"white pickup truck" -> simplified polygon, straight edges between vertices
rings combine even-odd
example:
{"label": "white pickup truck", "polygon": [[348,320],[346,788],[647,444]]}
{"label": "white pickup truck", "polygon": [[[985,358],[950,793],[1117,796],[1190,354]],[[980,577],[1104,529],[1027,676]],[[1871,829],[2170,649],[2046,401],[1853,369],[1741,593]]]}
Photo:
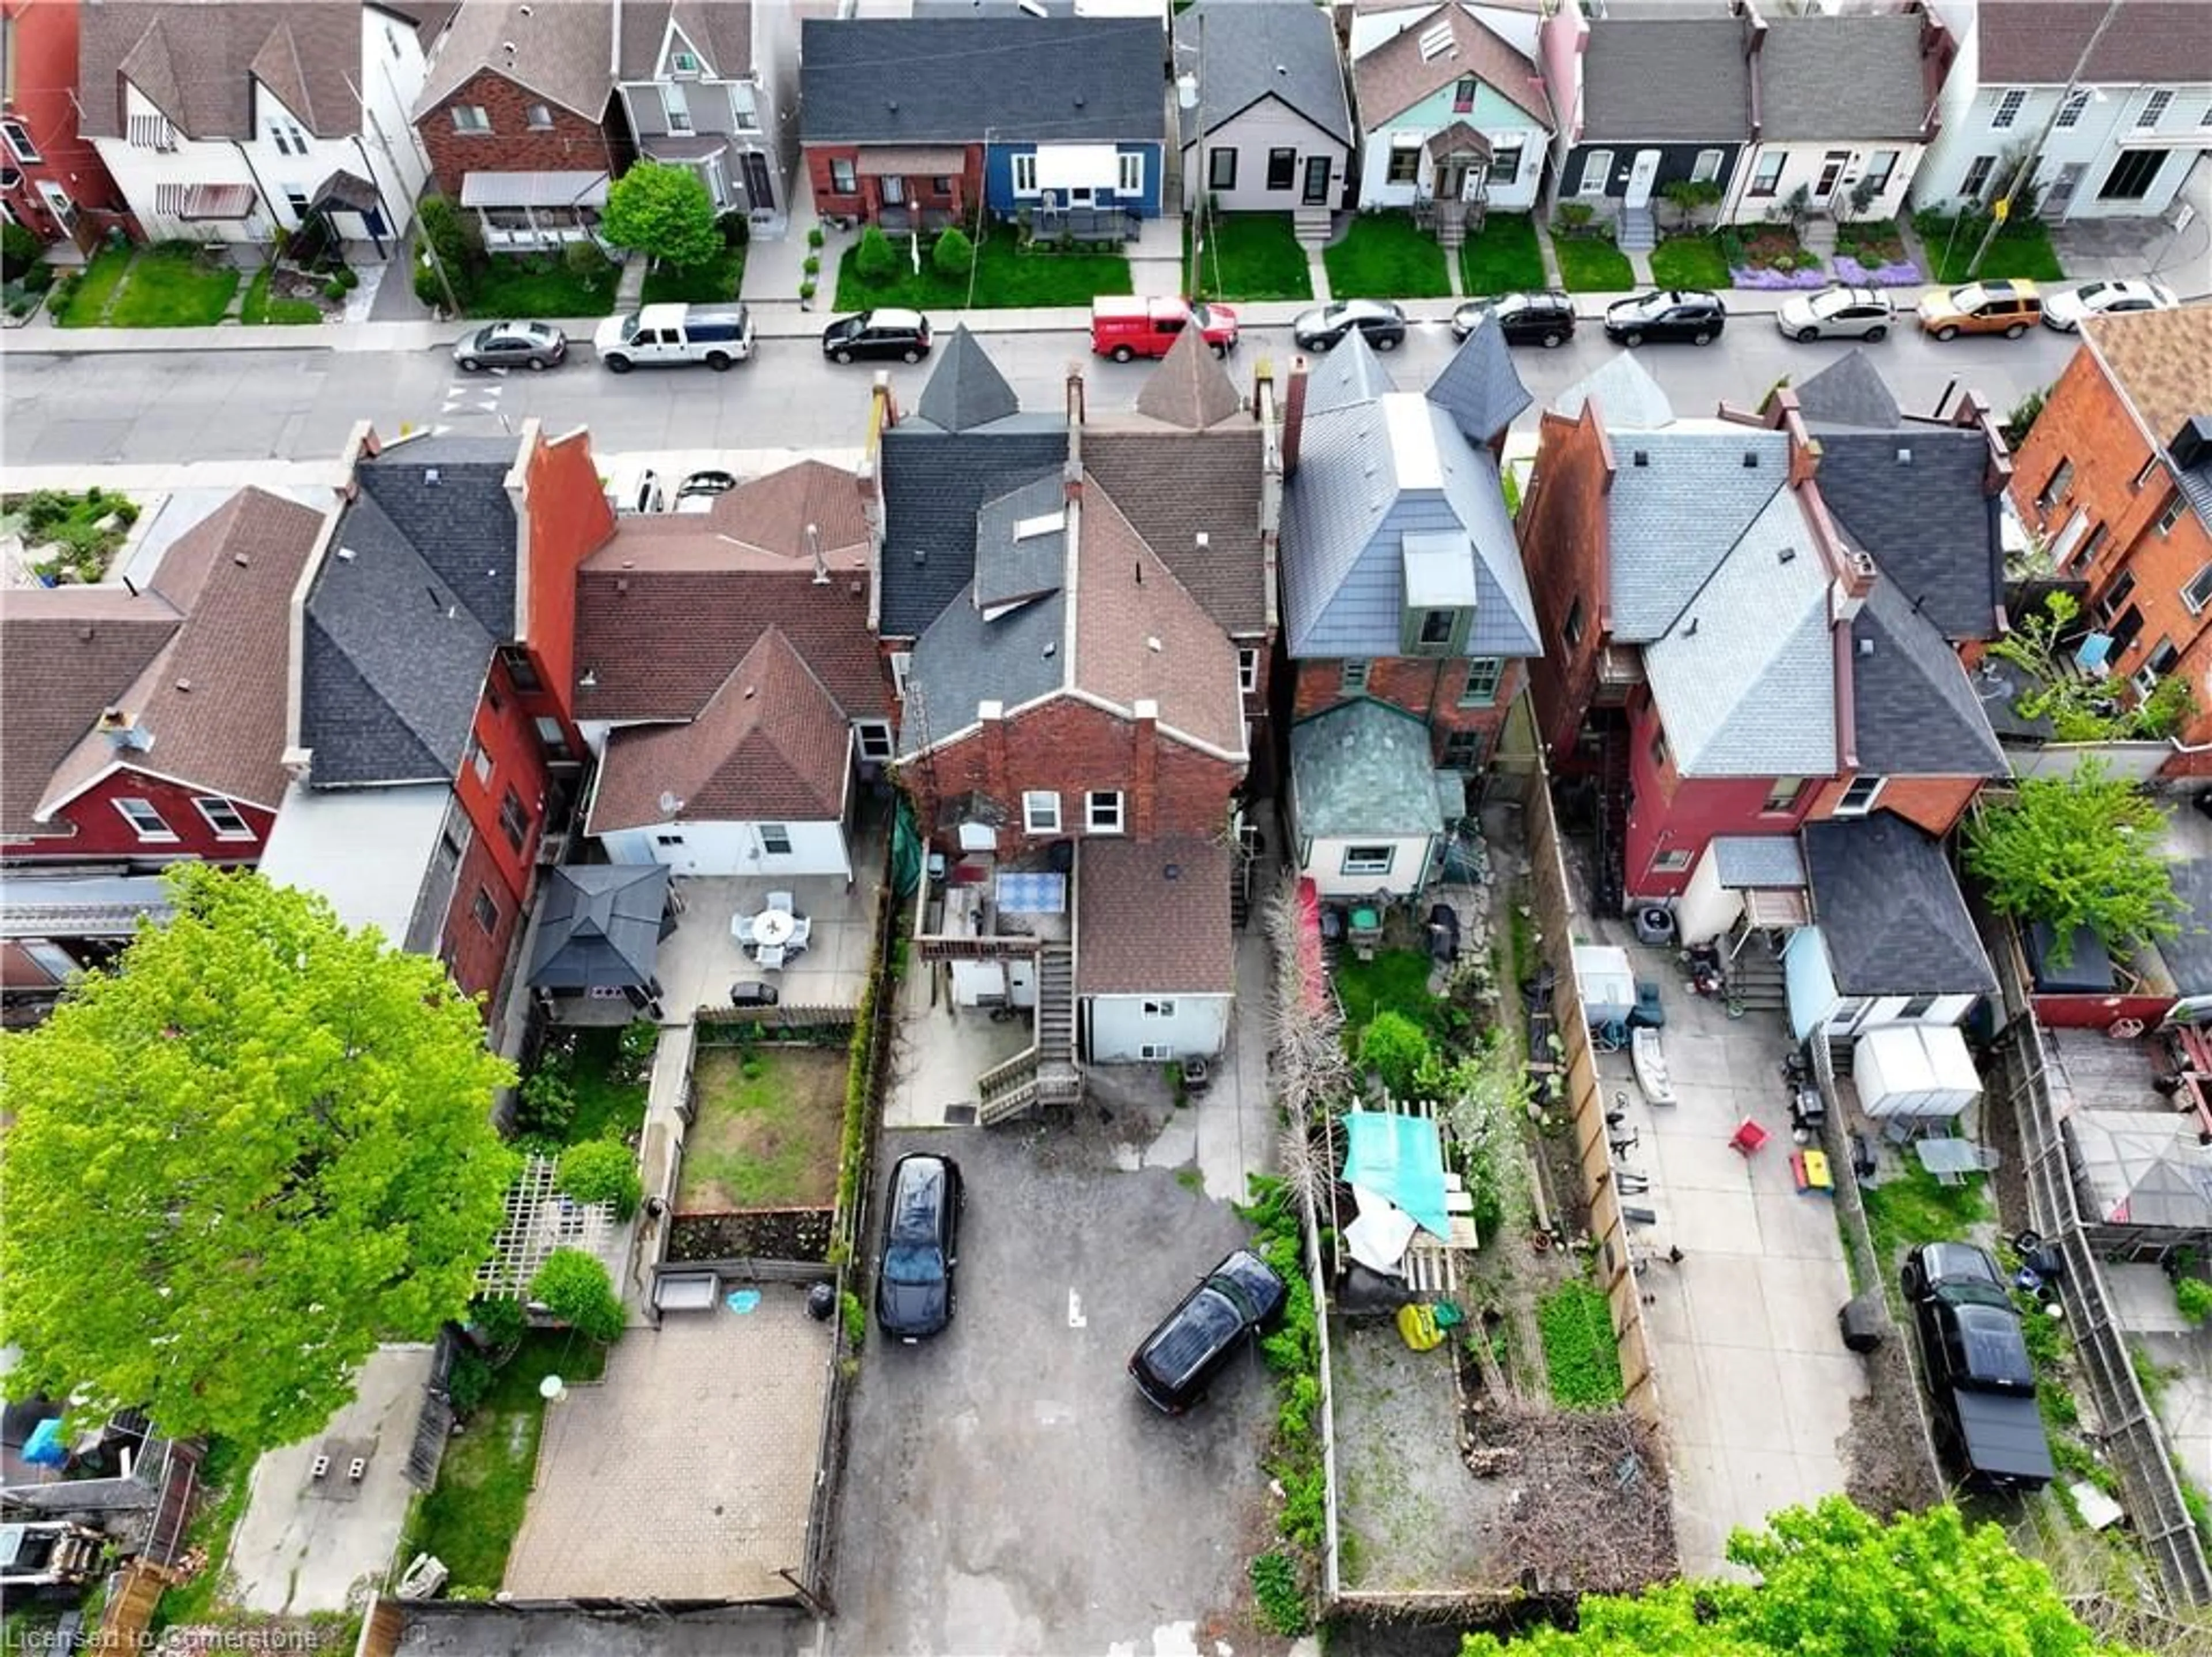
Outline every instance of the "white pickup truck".
{"label": "white pickup truck", "polygon": [[598,325],[592,342],[602,364],[613,372],[627,373],[635,366],[672,366],[703,364],[720,372],[752,356],[755,336],[748,309],[742,304],[705,306],[669,303],[648,305],[629,314],[610,317]]}

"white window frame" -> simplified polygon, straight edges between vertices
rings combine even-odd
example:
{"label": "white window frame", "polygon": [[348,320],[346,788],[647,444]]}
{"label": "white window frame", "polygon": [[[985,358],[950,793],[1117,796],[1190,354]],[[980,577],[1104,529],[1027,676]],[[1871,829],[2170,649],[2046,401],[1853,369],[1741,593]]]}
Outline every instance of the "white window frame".
{"label": "white window frame", "polygon": [[1504,658],[1492,656],[1468,657],[1466,675],[1457,705],[1463,708],[1495,706],[1504,671]]}
{"label": "white window frame", "polygon": [[1024,832],[1030,835],[1055,835],[1063,832],[1060,796],[1056,791],[1027,790],[1023,793],[1022,804]]}
{"label": "white window frame", "polygon": [[1996,157],[1990,155],[1978,155],[1972,158],[1963,177],[1960,193],[1963,197],[1978,201],[1995,169]]}
{"label": "white window frame", "polygon": [[1240,693],[1249,695],[1255,693],[1258,688],[1260,654],[1258,647],[1241,646],[1237,648],[1237,672]]}
{"label": "white window frame", "polygon": [[1877,198],[1887,192],[1893,182],[1903,153],[1896,149],[1876,149],[1872,153],[1862,178],[1862,183],[1871,183],[1873,195]]}
{"label": "white window frame", "polygon": [[889,722],[879,720],[861,720],[854,722],[855,738],[860,758],[872,763],[889,763],[895,756],[894,737]]}
{"label": "white window frame", "polygon": [[500,922],[501,913],[499,905],[488,887],[479,885],[472,897],[471,909],[471,916],[485,935],[495,935]]}
{"label": "white window frame", "polygon": [[1172,1045],[1167,1045],[1145,1044],[1139,1046],[1139,1062],[1152,1063],[1172,1063],[1176,1056]]}
{"label": "white window frame", "polygon": [[1147,1019],[1174,1019],[1177,1014],[1176,1002],[1171,998],[1145,999],[1140,1004],[1141,1016]]}
{"label": "white window frame", "polygon": [[1724,157],[1723,150],[1717,148],[1701,149],[1696,155],[1691,177],[1692,182],[1711,182],[1718,179]]}
{"label": "white window frame", "polygon": [[663,84],[659,88],[663,107],[663,114],[667,131],[672,134],[690,135],[695,131],[695,124],[688,106],[688,101],[681,88],[672,84]]}
{"label": "white window frame", "polygon": [[2173,494],[2154,526],[2156,532],[2162,537],[2168,536],[2185,509],[2186,498],[2177,487]]}
{"label": "white window frame", "polygon": [[2054,123],[2056,129],[2070,129],[2077,125],[2093,95],[2088,88],[2078,88],[2066,96]]}
{"label": "white window frame", "polygon": [[213,833],[221,840],[252,840],[254,837],[252,827],[229,800],[217,796],[195,797],[194,807]]}
{"label": "white window frame", "polygon": [[1012,155],[1010,159],[1010,174],[1013,193],[1018,197],[1035,197],[1040,193],[1036,180],[1036,155],[1033,150]]}
{"label": "white window frame", "polygon": [[908,684],[913,664],[914,653],[909,650],[890,652],[889,659],[895,692],[902,701],[908,695]]}
{"label": "white window frame", "polygon": [[1117,153],[1117,195],[1140,197],[1145,193],[1146,171],[1145,152],[1123,150]]}
{"label": "white window frame", "polygon": [[1992,131],[2005,131],[2014,127],[2025,104],[2027,94],[2024,88],[2003,88],[1996,93],[1996,101],[1989,125]]}
{"label": "white window frame", "polygon": [[1586,151],[1576,194],[1583,197],[1601,197],[1606,194],[1613,165],[1614,153],[1610,148]]}
{"label": "white window frame", "polygon": [[489,112],[483,106],[471,104],[457,104],[451,107],[451,115],[455,132],[468,136],[483,136],[491,134],[493,129]]}
{"label": "white window frame", "polygon": [[489,785],[495,769],[493,759],[480,740],[471,735],[466,759],[479,783]]}
{"label": "white window frame", "polygon": [[[149,800],[133,796],[115,799],[112,803],[142,842],[175,842],[179,837]],[[146,819],[150,819],[153,825],[149,827]]]}
{"label": "white window frame", "polygon": [[2133,126],[2134,131],[2149,131],[2158,128],[2171,104],[2173,95],[2171,89],[2162,88],[2151,90],[2143,107],[2136,114]]}
{"label": "white window frame", "polygon": [[829,161],[830,192],[836,195],[852,195],[859,192],[856,158],[846,156],[831,156]]}
{"label": "white window frame", "polygon": [[1654,874],[1669,874],[1685,873],[1691,866],[1693,855],[1688,848],[1668,848],[1657,851],[1652,860],[1651,869]]}
{"label": "white window frame", "polygon": [[2201,613],[2208,603],[2212,603],[2212,564],[2208,564],[2198,570],[2180,590],[2181,600],[2192,616]]}
{"label": "white window frame", "polygon": [[[1831,813],[1835,818],[1859,818],[1869,815],[1887,783],[1887,777],[1863,773],[1854,777],[1837,801]],[[1869,784],[1863,795],[1858,796],[1861,787]]]}
{"label": "white window frame", "polygon": [[9,117],[0,119],[0,137],[4,137],[7,149],[19,164],[27,166],[42,164],[44,158],[30,132],[27,123],[20,118]]}
{"label": "white window frame", "polygon": [[[1365,844],[1346,844],[1341,855],[1339,873],[1346,877],[1376,876],[1386,877],[1393,871],[1396,845]],[[1380,857],[1358,854],[1379,852]]]}
{"label": "white window frame", "polygon": [[793,855],[794,848],[789,825],[782,822],[763,822],[757,825],[763,856],[788,856]]}
{"label": "white window frame", "polygon": [[1085,796],[1085,832],[1095,835],[1121,835],[1127,831],[1126,798],[1121,790],[1088,790]]}
{"label": "white window frame", "polygon": [[552,131],[556,124],[554,116],[549,104],[537,102],[526,106],[526,131],[544,132]]}

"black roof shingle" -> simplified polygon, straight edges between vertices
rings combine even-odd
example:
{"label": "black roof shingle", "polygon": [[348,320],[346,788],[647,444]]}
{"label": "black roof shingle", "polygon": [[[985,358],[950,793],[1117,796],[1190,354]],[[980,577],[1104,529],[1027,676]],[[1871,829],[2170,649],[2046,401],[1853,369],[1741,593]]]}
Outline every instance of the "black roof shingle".
{"label": "black roof shingle", "polygon": [[887,525],[881,575],[880,633],[885,637],[916,637],[969,587],[974,576],[977,513],[984,504],[1042,478],[1060,478],[1066,458],[1067,436],[1063,416],[1018,415],[973,431],[949,432],[919,419],[903,422],[884,433],[878,460]]}
{"label": "black roof shingle", "polygon": [[1887,582],[1894,582],[1951,641],[1992,639],[2003,600],[2000,501],[1985,488],[1991,462],[1987,441],[1977,429],[1913,423],[1890,432],[1820,432],[1821,456],[1816,478],[1821,497],[1850,546],[1872,557]]}
{"label": "black roof shingle", "polygon": [[1863,818],[1832,819],[1807,825],[1802,832],[1814,910],[1838,993],[1845,996],[1991,994],[1996,981],[1940,842],[1886,809]]}
{"label": "black roof shingle", "polygon": [[1878,582],[1852,624],[1852,704],[1857,762],[1862,771],[1873,775],[2002,777],[2009,770],[1976,684],[1932,620],[1915,609],[1909,597],[1887,580]]}

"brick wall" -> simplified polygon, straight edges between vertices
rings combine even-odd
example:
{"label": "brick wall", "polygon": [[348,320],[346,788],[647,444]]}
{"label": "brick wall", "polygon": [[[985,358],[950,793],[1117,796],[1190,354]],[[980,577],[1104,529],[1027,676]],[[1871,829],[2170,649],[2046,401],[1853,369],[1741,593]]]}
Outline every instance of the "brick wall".
{"label": "brick wall", "polygon": [[[480,70],[452,95],[422,115],[416,124],[430,160],[435,188],[458,201],[464,180],[472,172],[499,173],[602,171],[618,177],[633,155],[611,89],[600,121],[588,120],[489,69]],[[453,112],[456,106],[478,106],[486,111],[491,128],[488,132],[464,132],[455,128]],[[533,105],[544,107],[552,119],[550,126],[532,130],[527,114]]]}
{"label": "brick wall", "polygon": [[[508,888],[499,862],[507,844],[495,827],[489,839],[480,829],[464,854],[442,929],[440,953],[457,984],[468,996],[489,997],[495,993],[507,958],[518,938],[524,900]],[[492,928],[487,931],[474,912],[478,892],[487,894],[495,912]]]}
{"label": "brick wall", "polygon": [[[1125,832],[1139,838],[1220,833],[1227,823],[1231,796],[1244,775],[1244,767],[1197,751],[1146,725],[1063,697],[1000,721],[898,768],[899,781],[913,793],[923,824],[935,829],[941,801],[972,793],[995,804],[1000,812],[1000,850],[1018,850],[1083,832],[1084,795],[1092,790],[1118,790],[1124,795]],[[1024,830],[1022,795],[1030,789],[1060,794],[1062,825],[1060,832],[1030,838]],[[952,838],[949,825],[940,837],[949,845]]]}
{"label": "brick wall", "polygon": [[[1613,472],[1613,456],[1594,407],[1587,402],[1578,419],[1570,420],[1548,412],[1541,417],[1535,469],[1516,523],[1545,654],[1528,669],[1539,730],[1556,761],[1571,754],[1595,688],[1598,657],[1609,630],[1607,499]],[[1566,623],[1578,600],[1583,612],[1577,644],[1569,647]]]}
{"label": "brick wall", "polygon": [[[250,865],[258,862],[276,813],[258,806],[236,801],[230,802],[249,825],[250,838],[220,838],[193,803],[199,797],[222,797],[219,790],[181,783],[155,773],[121,768],[93,784],[64,807],[46,835],[0,843],[0,852],[10,858],[62,862],[100,859],[161,862],[183,860]],[[168,839],[142,839],[114,803],[125,798],[147,800],[161,816],[175,838]]]}
{"label": "brick wall", "polygon": [[[1983,785],[1978,778],[1945,777],[1890,777],[1884,781],[1875,802],[1875,809],[1891,811],[1939,838],[1948,835]],[[1816,822],[1833,816],[1835,802],[1841,798],[1852,778],[1840,777],[1820,783],[1805,819]]]}
{"label": "brick wall", "polygon": [[[807,145],[803,155],[817,212],[824,216],[853,216],[872,221],[881,203],[881,179],[860,175],[857,165],[866,146],[850,144]],[[963,166],[958,174],[948,180],[953,187],[948,192],[937,190],[933,178],[918,174],[907,177],[907,204],[949,212],[964,223],[971,218],[983,192],[982,149],[979,144],[965,148]],[[854,162],[855,191],[842,193],[833,186],[832,159]]]}
{"label": "brick wall", "polygon": [[[488,774],[480,777],[471,758],[465,753],[454,781],[454,791],[476,832],[477,845],[490,847],[491,863],[509,903],[519,904],[528,895],[548,801],[550,777],[544,746],[538,734],[532,710],[518,694],[504,660],[495,656],[487,674],[486,690],[477,710],[471,734],[490,762]],[[510,789],[521,807],[524,831],[520,849],[512,844],[501,824],[501,805]]]}
{"label": "brick wall", "polygon": [[579,430],[553,441],[539,438],[525,464],[523,497],[518,503],[526,564],[524,639],[536,661],[544,694],[553,698],[553,707],[532,707],[532,712],[551,711],[562,720],[568,741],[574,745],[573,691],[577,574],[580,564],[611,536],[614,519],[601,485],[587,431]]}
{"label": "brick wall", "polygon": [[[1460,701],[1470,666],[1466,657],[1409,658],[1376,658],[1369,662],[1366,695],[1408,712],[1430,726],[1434,755],[1441,760],[1449,735],[1458,731],[1480,734],[1481,758],[1486,764],[1525,675],[1525,664],[1511,658],[1504,661],[1494,695],[1486,705],[1462,706]],[[1289,663],[1293,677],[1291,710],[1293,719],[1305,719],[1347,700],[1343,685],[1344,661],[1332,659],[1304,659]]]}

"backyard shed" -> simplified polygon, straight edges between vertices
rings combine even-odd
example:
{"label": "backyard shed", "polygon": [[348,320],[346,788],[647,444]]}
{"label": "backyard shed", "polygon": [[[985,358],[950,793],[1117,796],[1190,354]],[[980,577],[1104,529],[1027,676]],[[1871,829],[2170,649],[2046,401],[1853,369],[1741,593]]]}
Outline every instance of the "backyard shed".
{"label": "backyard shed", "polygon": [[1863,1106],[1869,1116],[1879,1118],[1917,1118],[1946,1119],[1960,1115],[1980,1094],[1980,1079],[1961,1033],[1954,1026],[1898,1023],[1873,1028],[1858,1037],[1854,1048],[1854,1078]]}

